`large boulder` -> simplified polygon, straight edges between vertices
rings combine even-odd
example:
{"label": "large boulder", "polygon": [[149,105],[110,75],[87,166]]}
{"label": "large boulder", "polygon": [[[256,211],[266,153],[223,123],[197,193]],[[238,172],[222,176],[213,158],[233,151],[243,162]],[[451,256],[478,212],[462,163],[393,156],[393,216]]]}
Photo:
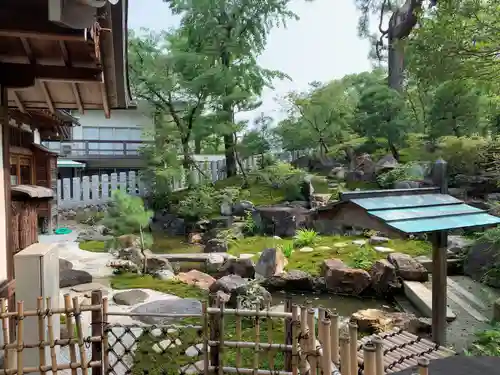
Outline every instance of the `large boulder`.
{"label": "large boulder", "polygon": [[386,155],[380,159],[375,163],[375,171],[377,174],[386,172],[395,168],[399,165],[398,161],[396,160],[392,154],[387,154],[389,155]]}
{"label": "large boulder", "polygon": [[61,271],[60,270],[59,279],[59,287],[61,288],[70,287],[82,284],[91,283],[93,279],[91,274],[87,272],[82,270],[70,269],[66,269]]}
{"label": "large boulder", "polygon": [[189,285],[195,286],[201,289],[209,290],[210,286],[215,282],[215,279],[211,276],[200,271],[194,269],[187,272],[182,272],[177,275],[177,279],[182,282]]}
{"label": "large boulder", "polygon": [[145,302],[149,297],[148,293],[140,289],[135,289],[133,290],[125,291],[117,293],[113,295],[113,300],[116,304],[121,305],[125,305],[130,306]]}
{"label": "large boulder", "polygon": [[154,254],[149,250],[142,251],[139,247],[130,247],[119,250],[118,255],[119,260],[125,261],[129,261],[135,265],[138,270],[143,270],[145,264],[146,272],[153,274],[163,270],[173,271],[172,267],[167,259]]}
{"label": "large boulder", "polygon": [[232,205],[232,211],[233,215],[242,217],[246,215],[249,212],[253,211],[255,208],[252,202],[243,200],[236,203]]}
{"label": "large boulder", "polygon": [[392,289],[398,287],[398,283],[396,275],[396,271],[395,266],[388,261],[384,259],[375,261],[370,270],[370,274],[372,282],[372,287],[376,293],[380,296],[386,296],[390,293]]}
{"label": "large boulder", "polygon": [[255,276],[255,266],[254,262],[250,259],[246,258],[247,259],[237,258],[232,258],[225,261],[218,273],[220,277],[221,277],[233,274],[240,276],[243,278],[248,278],[253,279]]}
{"label": "large boulder", "polygon": [[160,316],[156,316],[153,314],[188,314],[197,315],[202,313],[202,305],[200,301],[193,299],[186,299],[169,296],[165,296],[165,298],[145,303],[134,308],[131,312],[135,314],[140,314],[134,319],[136,319],[145,324],[158,325],[164,325],[183,318],[177,318],[173,315],[168,317]]}
{"label": "large boulder", "polygon": [[395,328],[399,328],[411,333],[416,334],[420,333],[426,329],[426,324],[414,315],[409,313],[399,312],[391,312],[375,309],[367,309],[363,310],[360,310],[351,315],[351,321],[356,323],[360,332],[367,333],[376,333],[385,332]]}
{"label": "large boulder", "polygon": [[326,206],[329,202],[331,197],[331,194],[322,194],[316,193],[318,194],[312,194],[310,198],[311,209],[312,208],[313,209]]}
{"label": "large boulder", "polygon": [[227,252],[228,248],[228,245],[226,241],[222,239],[214,238],[209,240],[208,240],[204,248],[204,253],[216,253]]}
{"label": "large boulder", "polygon": [[278,275],[272,276],[264,280],[262,285],[271,290],[296,291],[313,291],[315,286],[315,281],[313,277],[306,272],[299,270],[289,270]]}
{"label": "large boulder", "polygon": [[169,213],[163,210],[156,213],[155,214],[150,225],[152,229],[165,232],[170,235],[185,235],[187,232],[186,223],[184,219],[178,217],[174,214]]}
{"label": "large boulder", "polygon": [[270,235],[274,235],[282,237],[293,237],[297,229],[307,227],[310,223],[310,211],[305,208],[295,206],[279,205],[273,206],[262,206],[257,208],[254,212],[253,217],[256,222],[257,227],[261,229],[263,233]]}
{"label": "large boulder", "polygon": [[472,245],[473,241],[469,239],[462,236],[456,235],[452,235],[448,236],[448,243],[447,248],[448,252],[449,252],[455,255],[461,254],[463,253]]}
{"label": "large boulder", "polygon": [[371,280],[369,273],[364,270],[347,267],[341,260],[335,259],[328,259],[323,262],[322,267],[322,275],[325,280],[327,290],[337,294],[359,295],[370,286]]}
{"label": "large boulder", "polygon": [[490,271],[498,267],[499,262],[500,246],[495,243],[483,240],[478,240],[470,246],[464,261],[464,273],[475,280],[484,282],[488,285],[496,288],[500,288],[500,277],[495,277],[495,273]]}
{"label": "large boulder", "polygon": [[287,263],[287,260],[284,255],[282,251],[278,248],[268,248],[263,251],[255,267],[255,273],[259,276],[264,278],[268,278],[283,273],[285,267]]}
{"label": "large boulder", "polygon": [[356,163],[355,169],[353,170],[360,172],[362,172],[363,180],[366,181],[370,181],[374,180],[376,168],[376,166],[372,159],[370,155],[365,153],[366,154],[359,155],[356,159],[355,163]]}
{"label": "large boulder", "polygon": [[403,280],[412,281],[424,282],[428,280],[428,272],[426,268],[420,263],[416,260],[411,257],[410,255],[396,252],[389,254],[387,258],[389,262],[395,266],[397,276],[402,278]]}
{"label": "large boulder", "polygon": [[237,305],[238,297],[248,301],[260,302],[262,307],[264,307],[271,297],[269,293],[261,286],[253,281],[250,281],[237,275],[229,275],[221,278],[211,285],[209,290],[211,294],[224,295],[229,295],[228,303],[229,307],[236,307]]}

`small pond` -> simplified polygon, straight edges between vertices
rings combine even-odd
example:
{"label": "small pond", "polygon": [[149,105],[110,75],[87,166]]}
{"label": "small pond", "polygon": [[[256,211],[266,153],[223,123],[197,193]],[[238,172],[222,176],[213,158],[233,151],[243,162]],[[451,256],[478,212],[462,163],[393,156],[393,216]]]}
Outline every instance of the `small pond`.
{"label": "small pond", "polygon": [[[301,305],[308,301],[312,302],[314,308],[323,307],[331,310],[335,309],[340,316],[347,317],[360,310],[367,309],[378,309],[386,311],[395,311],[395,307],[386,301],[368,298],[363,299],[359,298],[330,294],[298,294],[296,295],[290,295],[293,303]],[[283,292],[277,292],[272,294],[272,304],[276,306],[284,304],[286,296]]]}

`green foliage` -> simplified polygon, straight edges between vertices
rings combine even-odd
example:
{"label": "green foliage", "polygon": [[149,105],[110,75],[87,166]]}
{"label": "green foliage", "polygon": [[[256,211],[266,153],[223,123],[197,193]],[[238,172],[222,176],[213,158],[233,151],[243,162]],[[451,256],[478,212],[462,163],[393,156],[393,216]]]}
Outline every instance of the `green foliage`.
{"label": "green foliage", "polygon": [[437,146],[436,154],[448,162],[448,172],[450,176],[454,176],[458,174],[472,175],[476,174],[481,170],[481,166],[484,155],[481,151],[487,144],[487,140],[480,137],[459,137],[448,136],[440,139]]}
{"label": "green foliage", "polygon": [[424,176],[420,173],[423,167],[421,163],[408,163],[406,164],[400,164],[395,168],[385,173],[383,173],[377,176],[377,181],[382,188],[386,188],[388,189],[393,188],[395,183],[400,181],[411,180],[422,180]]}
{"label": "green foliage", "polygon": [[294,251],[294,247],[293,244],[289,243],[290,244],[284,244],[286,245],[282,246],[282,251],[285,257],[288,259],[291,257]]}
{"label": "green foliage", "polygon": [[145,209],[143,201],[140,197],[129,195],[119,190],[115,190],[112,195],[112,198],[105,216],[103,220],[103,224],[110,229],[114,236],[118,236],[126,234],[130,234],[139,233],[148,226],[153,213]]}
{"label": "green foliage", "polygon": [[376,259],[375,253],[372,249],[362,246],[356,249],[351,255],[349,260],[348,265],[353,268],[358,268],[366,270],[369,270],[373,263]]}
{"label": "green foliage", "polygon": [[467,352],[467,355],[476,356],[500,356],[500,324],[496,323],[489,328],[483,331],[478,332],[475,334],[476,338]]}
{"label": "green foliage", "polygon": [[92,252],[107,252],[107,246],[105,241],[96,241],[90,240],[92,241],[84,241],[79,243],[79,247],[80,249]]}
{"label": "green foliage", "polygon": [[295,168],[291,164],[283,162],[278,162],[254,173],[254,179],[258,182],[264,183],[272,187],[277,188],[282,188],[287,185],[294,184],[298,184],[303,181],[306,175],[305,171]]}
{"label": "green foliage", "polygon": [[188,191],[182,200],[180,200],[176,208],[177,213],[188,220],[195,221],[203,218],[207,218],[212,214],[219,211],[220,207],[220,203],[219,194],[212,185],[202,184],[203,185],[198,185]]}
{"label": "green foliage", "polygon": [[256,222],[255,221],[251,212],[247,212],[245,216],[244,224],[243,228],[244,234],[249,235],[254,235],[258,233],[259,229]]}
{"label": "green foliage", "polygon": [[310,246],[314,245],[318,238],[318,233],[315,231],[311,229],[298,229],[295,235],[293,240],[293,244],[295,247],[299,247]]}

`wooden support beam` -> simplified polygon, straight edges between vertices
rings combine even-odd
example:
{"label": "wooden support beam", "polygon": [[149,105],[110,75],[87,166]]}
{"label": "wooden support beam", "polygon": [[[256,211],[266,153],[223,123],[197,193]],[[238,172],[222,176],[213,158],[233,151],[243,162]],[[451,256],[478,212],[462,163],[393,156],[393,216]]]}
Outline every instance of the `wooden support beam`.
{"label": "wooden support beam", "polygon": [[48,90],[45,82],[41,81],[39,81],[40,86],[49,109],[51,113],[55,113],[55,110],[54,105],[52,99]]}
{"label": "wooden support beam", "polygon": [[14,88],[29,87],[34,85],[35,79],[46,81],[58,81],[81,82],[102,82],[101,76],[102,70],[98,68],[66,67],[64,66],[54,66],[31,64],[0,63],[0,84],[2,83],[9,87]]}
{"label": "wooden support beam", "polygon": [[[68,51],[66,44],[64,41],[59,41],[59,44],[61,51],[64,63],[65,63],[66,67],[70,68],[72,64],[71,62],[71,58]],[[84,111],[83,105],[82,103],[80,93],[77,85],[74,81],[71,84],[73,94],[75,98],[79,110],[83,115]]]}
{"label": "wooden support beam", "polygon": [[[46,13],[36,14],[29,14],[35,11],[28,9],[21,13],[17,13],[8,8],[3,5],[0,9],[0,36],[7,37],[28,38],[50,40],[75,41],[87,41],[87,29],[74,29],[63,27],[49,21]],[[18,16],[22,13],[22,17]]]}
{"label": "wooden support beam", "polygon": [[11,90],[10,92],[18,108],[22,113],[26,113],[26,110],[16,91],[15,90]]}
{"label": "wooden support beam", "polygon": [[35,64],[36,60],[32,51],[31,45],[30,44],[27,38],[21,38],[21,42],[24,50],[28,59],[28,62],[31,64]]}

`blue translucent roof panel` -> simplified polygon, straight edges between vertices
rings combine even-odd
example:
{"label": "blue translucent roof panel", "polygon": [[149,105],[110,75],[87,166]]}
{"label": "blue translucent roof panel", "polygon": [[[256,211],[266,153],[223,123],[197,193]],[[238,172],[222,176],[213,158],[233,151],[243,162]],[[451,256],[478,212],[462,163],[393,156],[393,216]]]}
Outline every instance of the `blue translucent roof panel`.
{"label": "blue translucent roof panel", "polygon": [[492,225],[500,224],[500,218],[488,214],[484,212],[478,214],[470,215],[441,217],[433,218],[387,222],[388,225],[400,231],[407,233],[417,233],[430,232],[442,230],[455,229],[471,227],[489,226]]}
{"label": "blue translucent roof panel", "polygon": [[368,198],[353,199],[350,201],[367,210],[380,209],[413,207],[424,206],[428,206],[461,203],[463,202],[449,195],[441,194],[422,194],[420,195],[410,195],[392,196]]}
{"label": "blue translucent roof panel", "polygon": [[468,205],[460,200],[445,194],[407,194],[409,195],[388,196],[350,199],[351,202],[366,210],[368,214],[375,217],[391,227],[407,234],[430,232],[443,230],[473,227],[488,226],[500,224],[500,217],[493,216],[482,210]]}
{"label": "blue translucent roof panel", "polygon": [[370,210],[369,213],[386,221],[393,221],[409,219],[424,218],[444,216],[464,215],[465,214],[480,213],[485,212],[482,210],[463,203],[459,204],[436,206],[429,206],[410,208],[394,209]]}

